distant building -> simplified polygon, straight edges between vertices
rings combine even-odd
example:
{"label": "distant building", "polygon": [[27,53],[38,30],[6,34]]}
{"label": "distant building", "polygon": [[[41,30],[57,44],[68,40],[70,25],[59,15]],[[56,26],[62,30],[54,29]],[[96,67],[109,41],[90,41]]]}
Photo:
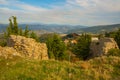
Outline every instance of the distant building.
{"label": "distant building", "polygon": [[77,44],[77,40],[76,40],[79,36],[79,35],[75,33],[70,33],[72,34],[69,34],[63,37],[64,42],[67,46],[68,43],[73,44]]}
{"label": "distant building", "polygon": [[69,39],[74,39],[79,36],[77,33],[73,33],[66,35],[65,39],[66,38]]}
{"label": "distant building", "polygon": [[92,37],[91,40],[94,41],[98,41],[99,40],[98,37]]}
{"label": "distant building", "polygon": [[74,40],[66,39],[65,38],[64,42],[67,46],[68,43],[73,44],[77,44],[77,40],[72,39]]}
{"label": "distant building", "polygon": [[69,42],[69,40],[67,39],[64,40],[65,45],[67,45]]}
{"label": "distant building", "polygon": [[73,44],[77,44],[77,40],[71,40],[72,45]]}

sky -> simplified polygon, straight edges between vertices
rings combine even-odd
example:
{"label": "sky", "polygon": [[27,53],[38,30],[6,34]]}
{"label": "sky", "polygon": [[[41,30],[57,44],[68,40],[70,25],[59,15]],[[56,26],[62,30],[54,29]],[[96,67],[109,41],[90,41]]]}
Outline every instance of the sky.
{"label": "sky", "polygon": [[78,25],[84,25],[89,26],[100,25],[115,24],[120,23],[120,0],[0,0],[0,24],[3,23],[9,23],[8,19],[12,16],[16,16],[19,23],[36,23],[53,24],[61,24]]}

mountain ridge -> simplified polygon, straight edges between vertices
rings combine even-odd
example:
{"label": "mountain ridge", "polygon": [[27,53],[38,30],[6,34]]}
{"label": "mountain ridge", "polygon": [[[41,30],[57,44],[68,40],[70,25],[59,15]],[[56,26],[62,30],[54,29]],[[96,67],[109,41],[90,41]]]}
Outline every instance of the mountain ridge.
{"label": "mountain ridge", "polygon": [[[23,29],[25,29],[25,26],[28,25],[30,30],[46,30],[44,31],[48,32],[46,31],[51,32],[64,33],[72,29],[77,28],[81,28],[86,27],[88,26],[77,25],[73,26],[75,25],[67,25],[53,24],[19,24],[18,26],[22,28]],[[5,30],[8,25],[9,24],[0,24],[0,32],[6,31]]]}
{"label": "mountain ridge", "polygon": [[75,29],[69,31],[66,33],[74,33],[72,32],[81,33],[97,33],[108,32],[118,30],[120,28],[120,24],[113,24],[111,25],[101,25],[88,27],[87,28]]}
{"label": "mountain ridge", "polygon": [[[39,31],[44,31],[44,33],[50,32],[61,33],[80,33],[78,34],[82,33],[86,32],[84,33],[90,33],[88,32],[93,33],[99,33],[107,31],[107,32],[117,30],[119,27],[120,29],[120,24],[115,24],[103,25],[93,26],[89,26],[75,25],[66,25],[60,24],[62,25],[58,24],[19,24],[19,28],[20,27],[23,29],[25,29],[25,26],[28,25],[30,30],[38,31],[41,32]],[[8,25],[9,24],[0,24],[0,32],[4,32],[5,30]]]}

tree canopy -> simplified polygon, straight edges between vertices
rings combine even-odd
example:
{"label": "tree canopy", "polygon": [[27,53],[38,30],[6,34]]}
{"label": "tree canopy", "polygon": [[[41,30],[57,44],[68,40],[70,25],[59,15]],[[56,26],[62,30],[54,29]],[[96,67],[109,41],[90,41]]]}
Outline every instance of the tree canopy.
{"label": "tree canopy", "polygon": [[65,53],[66,47],[64,43],[61,39],[57,34],[55,34],[53,35],[48,37],[46,43],[48,48],[48,52],[49,58],[53,58],[57,60],[61,60],[64,59],[65,55]]}
{"label": "tree canopy", "polygon": [[73,51],[73,53],[77,55],[78,58],[79,56],[79,58],[84,60],[87,59],[87,58],[89,55],[90,48],[89,48],[91,41],[91,36],[87,34],[82,34],[78,40],[78,43],[74,46]]}

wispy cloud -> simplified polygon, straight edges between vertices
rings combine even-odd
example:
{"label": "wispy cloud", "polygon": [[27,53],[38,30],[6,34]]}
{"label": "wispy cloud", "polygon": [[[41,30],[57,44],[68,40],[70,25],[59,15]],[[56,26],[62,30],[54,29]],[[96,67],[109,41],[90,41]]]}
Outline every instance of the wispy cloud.
{"label": "wispy cloud", "polygon": [[6,0],[0,0],[0,4],[6,5],[7,3],[8,5],[8,1]]}
{"label": "wispy cloud", "polygon": [[[50,23],[67,24],[76,24],[89,25],[93,25],[106,24],[119,23],[120,21],[120,0],[65,0],[67,1],[63,4],[57,5],[50,5],[51,7],[50,9],[31,5],[27,3],[21,2],[21,0],[0,0],[0,23],[7,23],[7,19],[11,16],[14,15],[18,16],[19,20],[19,22],[33,22]],[[15,5],[10,5],[13,4]]]}

